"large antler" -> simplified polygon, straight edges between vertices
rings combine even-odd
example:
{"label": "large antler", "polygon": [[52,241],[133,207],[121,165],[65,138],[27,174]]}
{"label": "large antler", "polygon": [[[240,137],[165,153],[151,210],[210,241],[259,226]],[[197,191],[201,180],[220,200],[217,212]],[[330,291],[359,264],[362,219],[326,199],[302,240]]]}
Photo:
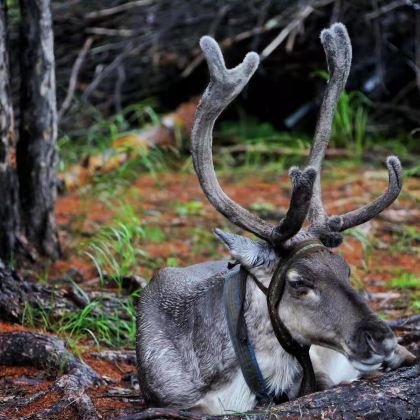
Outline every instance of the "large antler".
{"label": "large antler", "polygon": [[321,107],[308,164],[315,168],[317,174],[313,190],[313,194],[308,215],[311,232],[316,234],[326,246],[334,247],[340,245],[342,238],[340,232],[363,223],[373,218],[391,204],[399,195],[402,185],[402,170],[401,165],[397,157],[393,156],[388,157],[387,164],[389,175],[389,183],[388,188],[381,196],[371,203],[359,209],[344,214],[340,216],[327,216],[322,202],[321,189],[321,168],[330,137],[334,115],[341,91],[343,90],[349,74],[352,57],[351,43],[345,26],[339,22],[321,32],[321,39],[325,52],[330,76]]}
{"label": "large antler", "polygon": [[228,197],[220,187],[214,169],[212,155],[212,132],[216,120],[221,113],[229,104],[243,89],[259,65],[259,56],[253,52],[247,54],[243,62],[233,69],[226,69],[222,53],[217,43],[211,37],[205,36],[199,42],[207,61],[210,74],[210,82],[198,106],[192,133],[192,152],[194,167],[203,191],[212,205],[229,220],[234,224],[277,246],[293,236],[300,230],[307,215],[312,194],[313,185],[316,173],[314,169],[309,167],[302,171],[293,167],[289,172],[292,182],[292,192],[290,206],[286,216],[276,225],[267,222],[245,209]]}

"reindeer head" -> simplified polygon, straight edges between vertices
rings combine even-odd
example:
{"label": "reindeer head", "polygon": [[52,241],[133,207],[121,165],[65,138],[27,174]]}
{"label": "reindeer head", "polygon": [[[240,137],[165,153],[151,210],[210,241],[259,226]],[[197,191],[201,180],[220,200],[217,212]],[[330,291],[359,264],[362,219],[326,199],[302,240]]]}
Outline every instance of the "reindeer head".
{"label": "reindeer head", "polygon": [[[222,54],[217,43],[211,37],[204,37],[199,41],[210,70],[210,81],[198,107],[192,135],[192,153],[195,169],[204,193],[214,207],[235,225],[259,237],[263,241],[257,241],[216,230],[216,234],[227,246],[232,256],[253,276],[267,287],[279,262],[303,241],[318,240],[323,246],[294,260],[287,270],[279,308],[279,316],[295,340],[303,345],[319,344],[344,353],[360,371],[368,371],[378,368],[383,361],[392,359],[396,343],[395,337],[387,325],[376,317],[350,284],[350,270],[343,258],[330,249],[342,243],[341,232],[370,220],[391,204],[399,195],[402,185],[402,170],[398,158],[392,156],[387,159],[389,178],[389,188],[372,203],[339,216],[327,216],[322,203],[320,180],[321,166],[330,137],[333,118],[340,93],[344,87],[350,70],[352,51],[346,28],[338,23],[321,32],[321,39],[326,55],[330,77],[323,100],[307,167],[303,171],[293,167],[289,172],[292,184],[290,205],[286,216],[277,224],[268,223],[231,200],[222,190],[217,180],[212,161],[212,130],[218,116],[246,85],[259,64],[258,54],[248,53],[242,63],[233,69],[226,69]],[[307,217],[309,228],[301,228]]]}

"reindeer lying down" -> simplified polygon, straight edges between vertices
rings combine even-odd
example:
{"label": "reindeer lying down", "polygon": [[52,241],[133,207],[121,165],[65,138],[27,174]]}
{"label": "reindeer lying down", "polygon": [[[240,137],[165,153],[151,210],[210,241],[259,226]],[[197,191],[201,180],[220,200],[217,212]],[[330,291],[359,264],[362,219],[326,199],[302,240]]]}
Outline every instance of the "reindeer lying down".
{"label": "reindeer lying down", "polygon": [[[302,171],[296,168],[290,170],[292,189],[290,206],[286,216],[275,226],[252,214],[233,201],[222,191],[215,174],[212,158],[212,130],[217,117],[242,90],[258,66],[258,54],[248,53],[241,64],[232,69],[226,69],[221,51],[215,41],[207,35],[199,41],[210,70],[210,81],[198,107],[192,135],[192,153],[194,164],[202,189],[213,206],[236,226],[257,236],[260,241],[216,230],[216,235],[226,246],[237,265],[233,268],[227,261],[209,262],[182,268],[167,268],[159,270],[141,296],[138,307],[137,357],[141,386],[147,400],[152,404],[186,408],[210,414],[252,410],[258,401],[277,401],[282,398],[291,399],[303,394],[357,378],[382,367],[393,368],[414,361],[414,356],[398,344],[394,335],[386,323],[378,319],[350,284],[350,269],[342,257],[331,250],[342,242],[341,232],[370,220],[391,204],[399,195],[402,185],[402,170],[398,158],[392,156],[387,159],[389,186],[382,196],[361,208],[338,216],[327,216],[322,203],[320,181],[321,166],[331,133],[331,126],[338,98],[346,82],[350,68],[352,51],[346,28],[341,24],[335,24],[321,33],[321,41],[325,50],[330,77],[323,100],[307,168]],[[307,217],[309,228],[301,228]]]}

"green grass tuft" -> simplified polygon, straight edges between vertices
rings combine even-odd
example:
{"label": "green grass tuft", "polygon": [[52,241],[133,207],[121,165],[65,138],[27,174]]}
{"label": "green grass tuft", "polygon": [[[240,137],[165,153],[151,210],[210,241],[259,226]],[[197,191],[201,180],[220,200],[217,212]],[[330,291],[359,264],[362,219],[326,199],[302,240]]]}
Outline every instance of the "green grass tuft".
{"label": "green grass tuft", "polygon": [[125,204],[125,209],[129,212],[122,215],[126,218],[114,219],[113,225],[107,226],[100,230],[93,240],[86,243],[86,254],[94,263],[99,275],[101,282],[103,282],[105,277],[115,282],[120,291],[122,288],[122,282],[124,278],[132,273],[135,266],[141,263],[141,260],[147,256],[145,252],[138,247],[138,242],[145,238],[145,233],[140,221],[132,212],[135,211],[129,206]]}
{"label": "green grass tuft", "polygon": [[408,289],[420,289],[420,278],[415,275],[415,274],[407,272],[403,272],[400,276],[394,278],[387,283],[387,286],[391,288]]}
{"label": "green grass tuft", "polygon": [[393,233],[392,243],[388,249],[393,253],[402,253],[419,254],[420,252],[418,245],[420,242],[420,233],[415,226],[403,226],[402,231],[400,232]]}
{"label": "green grass tuft", "polygon": [[[160,120],[158,115],[155,110],[154,104],[151,100],[140,103],[133,104],[125,108],[119,113],[104,118],[102,114],[93,108],[90,109],[91,117],[91,123],[87,129],[82,129],[63,133],[58,142],[60,150],[60,155],[64,159],[60,163],[60,169],[62,170],[69,165],[79,163],[83,157],[103,153],[108,150],[113,140],[129,132],[133,129],[137,129],[152,124],[158,124]],[[88,110],[84,108],[82,114],[86,116]]]}
{"label": "green grass tuft", "polygon": [[203,203],[199,201],[190,201],[188,202],[178,203],[174,205],[174,208],[176,212],[179,216],[186,216],[201,215],[203,210]]}
{"label": "green grass tuft", "polygon": [[89,304],[79,312],[65,314],[56,324],[54,329],[60,333],[64,333],[69,334],[71,338],[77,341],[88,336],[92,338],[97,345],[105,344],[111,347],[133,346],[135,337],[135,311],[133,298],[129,297],[120,307],[110,309],[103,300],[100,299]]}
{"label": "green grass tuft", "polygon": [[366,145],[366,137],[368,122],[368,115],[367,108],[372,105],[368,98],[362,93],[357,91],[349,92],[344,91],[341,95],[338,102],[333,124],[332,144],[336,147],[343,147],[354,150],[357,158],[361,157],[362,152]]}

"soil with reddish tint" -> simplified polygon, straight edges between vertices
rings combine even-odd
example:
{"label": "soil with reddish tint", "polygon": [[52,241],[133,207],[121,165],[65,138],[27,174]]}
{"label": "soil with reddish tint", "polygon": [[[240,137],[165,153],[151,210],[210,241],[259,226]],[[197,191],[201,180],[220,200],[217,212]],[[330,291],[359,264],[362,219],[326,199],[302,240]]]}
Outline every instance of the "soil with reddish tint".
{"label": "soil with reddish tint", "polygon": [[[111,199],[102,199],[85,188],[60,197],[57,204],[57,215],[64,252],[63,259],[48,267],[48,278],[51,283],[75,268],[80,273],[79,286],[92,289],[99,283],[92,281],[99,276],[92,261],[86,254],[86,241],[95,237],[98,231],[106,225],[112,225],[119,216],[118,199],[133,207],[143,226],[147,227],[145,237],[135,243],[142,251],[132,272],[148,279],[156,268],[170,264],[186,265],[208,260],[228,257],[222,245],[218,243],[210,231],[217,226],[239,232],[221,217],[206,201],[194,175],[165,172],[154,175],[142,175],[127,188],[117,191]],[[342,253],[352,269],[352,278],[356,287],[367,292],[371,306],[384,317],[395,318],[418,312],[420,297],[418,288],[390,288],[389,282],[403,276],[420,277],[420,262],[418,248],[420,217],[418,206],[420,191],[418,179],[412,178],[405,181],[404,190],[397,202],[381,216],[345,236],[344,242],[337,252]],[[103,361],[91,356],[91,352],[101,350],[87,337],[79,343],[82,358],[105,379],[105,384],[88,390],[99,414],[105,418],[131,413],[144,407],[136,379],[135,366],[131,364]],[[290,186],[287,176],[268,173],[238,175],[222,177],[222,185],[228,195],[245,207],[259,211],[261,216],[276,220],[287,211]],[[357,167],[346,168],[334,163],[334,177],[327,177],[324,183],[324,200],[329,214],[340,214],[365,204],[387,188],[386,172]],[[55,402],[58,396],[50,394],[26,406],[10,408],[7,402],[15,396],[32,395],[47,388],[55,379],[32,367],[12,367],[0,366],[0,418],[13,418],[35,414]],[[23,329],[23,327],[0,323],[0,333]],[[70,406],[61,418],[74,418],[75,413]],[[159,231],[158,237],[148,237],[151,228]],[[6,403],[7,409],[2,409],[2,403]]]}

